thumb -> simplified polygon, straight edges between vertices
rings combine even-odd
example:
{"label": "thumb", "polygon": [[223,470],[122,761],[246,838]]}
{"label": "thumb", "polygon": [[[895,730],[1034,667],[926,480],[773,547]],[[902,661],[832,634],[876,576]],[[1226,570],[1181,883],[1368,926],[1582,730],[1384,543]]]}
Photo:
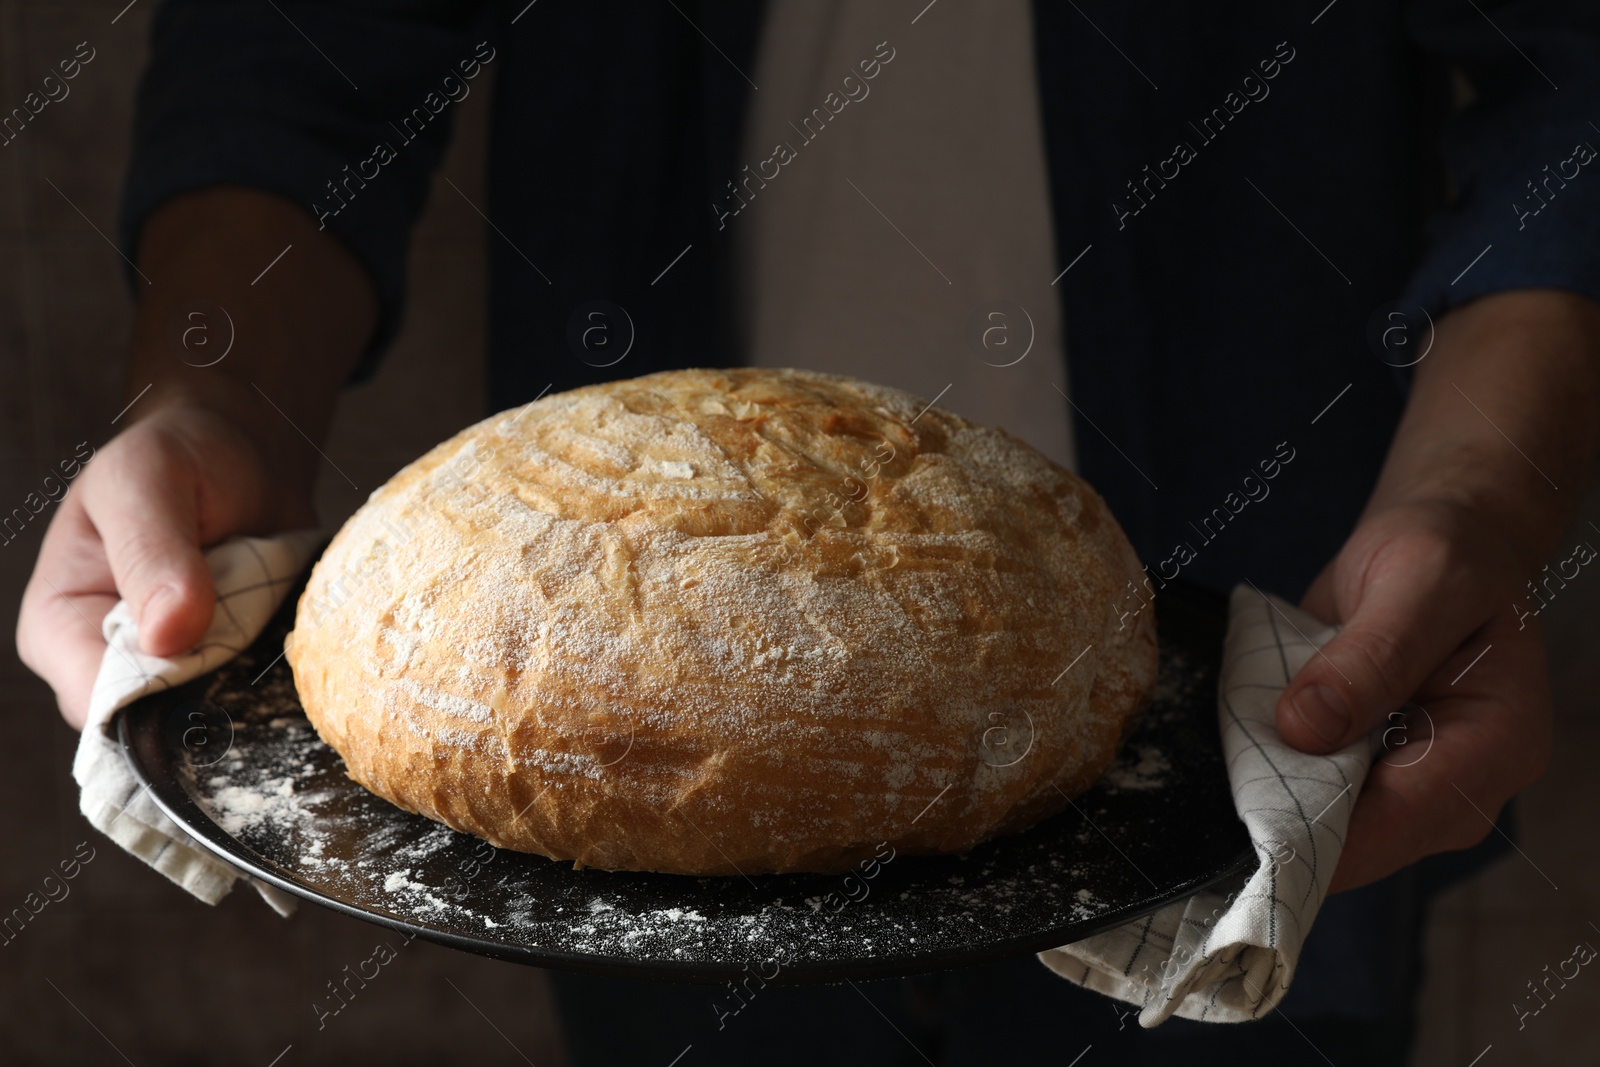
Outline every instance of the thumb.
{"label": "thumb", "polygon": [[1334,581],[1335,581],[1337,560],[1328,563],[1313,581],[1302,598],[1299,607],[1324,623],[1337,622],[1338,613]]}
{"label": "thumb", "polygon": [[1279,732],[1289,744],[1304,751],[1324,754],[1345,746],[1366,735],[1409,698],[1475,627],[1468,583],[1444,581],[1444,576],[1399,569],[1368,574],[1341,632],[1300,668],[1278,701],[1275,713]]}
{"label": "thumb", "polygon": [[187,650],[200,640],[211,622],[216,592],[199,547],[198,475],[190,458],[177,447],[153,435],[128,443],[132,446],[104,456],[98,472],[93,463],[85,470],[84,509],[101,538],[118,594],[128,603],[139,626],[141,649],[148,654],[166,656]]}

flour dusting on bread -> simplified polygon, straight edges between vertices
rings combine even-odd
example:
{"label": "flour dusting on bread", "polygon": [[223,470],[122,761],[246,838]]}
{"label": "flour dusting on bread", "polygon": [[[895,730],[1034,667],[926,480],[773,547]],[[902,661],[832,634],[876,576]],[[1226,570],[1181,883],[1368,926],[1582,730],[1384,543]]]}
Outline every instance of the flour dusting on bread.
{"label": "flour dusting on bread", "polygon": [[359,782],[399,805],[507,847],[604,868],[711,874],[846,870],[887,840],[901,853],[953,853],[1059,810],[1098,778],[1148,699],[1157,673],[1153,612],[1122,626],[1115,606],[1143,576],[1132,548],[1092,489],[1021,442],[895,390],[799,370],[673,371],[559,394],[485,420],[431,450],[377,491],[336,536],[303,593],[288,654],[305,712]]}

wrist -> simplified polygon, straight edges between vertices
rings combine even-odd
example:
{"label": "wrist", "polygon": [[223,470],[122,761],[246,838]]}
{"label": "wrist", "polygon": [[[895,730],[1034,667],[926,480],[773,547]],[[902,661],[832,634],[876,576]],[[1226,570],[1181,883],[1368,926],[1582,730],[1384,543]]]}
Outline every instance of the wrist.
{"label": "wrist", "polygon": [[320,440],[330,421],[336,398],[371,337],[377,321],[377,294],[364,268],[344,245],[318,227],[303,207],[261,190],[219,185],[176,196],[152,214],[140,232],[137,260],[152,284],[141,287],[129,377],[129,399],[148,383],[169,395],[222,405],[251,413],[265,396],[312,441]]}
{"label": "wrist", "polygon": [[[223,447],[234,453],[230,458],[262,473],[271,487],[272,508],[314,521],[311,505],[316,474],[316,453],[284,416],[274,410],[251,385],[222,375],[187,379],[177,376],[149,383],[149,389],[129,411],[123,429],[144,423],[175,435],[197,453]],[[131,382],[129,391],[136,392],[144,386]]]}
{"label": "wrist", "polygon": [[224,440],[244,440],[272,485],[308,499],[321,460],[317,451],[330,426],[337,397],[373,330],[378,302],[369,278],[349,250],[327,233],[299,206],[257,189],[218,186],[176,196],[151,215],[141,231],[137,259],[152,283],[141,288],[125,399],[132,404],[120,425],[159,418],[169,427],[188,427],[187,414],[225,423]]}
{"label": "wrist", "polygon": [[1583,492],[1600,438],[1600,423],[1592,414],[1600,405],[1600,304],[1572,293],[1550,290],[1514,290],[1483,297],[1452,311],[1437,322],[1433,353],[1418,366],[1411,397],[1366,515],[1400,506],[1438,506],[1479,525],[1513,551],[1522,569],[1535,573],[1547,559]]}

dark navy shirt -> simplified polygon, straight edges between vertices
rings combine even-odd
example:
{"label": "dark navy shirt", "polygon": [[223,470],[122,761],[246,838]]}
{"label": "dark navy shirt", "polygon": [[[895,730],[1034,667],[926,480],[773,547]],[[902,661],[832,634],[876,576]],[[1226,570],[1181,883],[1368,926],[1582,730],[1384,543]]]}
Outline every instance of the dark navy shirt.
{"label": "dark navy shirt", "polygon": [[[1600,298],[1600,168],[1576,162],[1600,137],[1600,5],[1577,2],[1366,1],[1036,4],[1036,49],[1059,264],[1081,257],[1060,280],[1081,472],[1104,495],[1150,568],[1226,587],[1242,577],[1295,598],[1338,549],[1370,492],[1404,400],[1405,377],[1376,356],[1369,333],[1404,341],[1407,322],[1384,314],[1399,299],[1437,315],[1484,292],[1554,286]],[[408,230],[419,214],[461,95],[494,85],[487,217],[491,220],[490,406],[504,409],[540,392],[671,367],[733,364],[729,229],[718,225],[729,179],[739,175],[739,140],[762,5],[736,1],[469,3],[458,0],[172,0],[156,17],[121,222],[125,245],[164,198],[222,181],[258,186],[305,205],[368,266],[382,299],[383,324],[357,376],[369,374],[401,319]],[[573,312],[599,299],[626,310],[635,344],[624,364],[602,368],[568,341]],[[892,47],[915,52],[911,10]],[[650,283],[685,246],[693,246],[657,286]],[[1261,465],[1294,456],[1268,483]],[[1452,79],[1472,102],[1452,109]],[[1426,324],[1412,311],[1415,352]]]}

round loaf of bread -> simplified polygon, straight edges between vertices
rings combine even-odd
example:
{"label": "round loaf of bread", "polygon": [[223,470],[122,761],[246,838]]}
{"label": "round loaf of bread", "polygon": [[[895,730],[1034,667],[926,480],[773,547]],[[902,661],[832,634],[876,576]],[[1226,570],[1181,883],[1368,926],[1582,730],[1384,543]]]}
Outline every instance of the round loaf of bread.
{"label": "round loaf of bread", "polygon": [[1027,445],[898,391],[822,373],[752,370],[670,372],[573,390],[489,418],[436,447],[380,487],[333,539],[300,599],[287,653],[306,714],[358,783],[395,804],[506,847],[593,867],[709,875],[846,870],[888,842],[901,854],[954,853],[1058,811],[1098,779],[1147,702],[1157,673],[1154,616],[1133,593],[1144,578],[1134,552],[1098,494]]}

